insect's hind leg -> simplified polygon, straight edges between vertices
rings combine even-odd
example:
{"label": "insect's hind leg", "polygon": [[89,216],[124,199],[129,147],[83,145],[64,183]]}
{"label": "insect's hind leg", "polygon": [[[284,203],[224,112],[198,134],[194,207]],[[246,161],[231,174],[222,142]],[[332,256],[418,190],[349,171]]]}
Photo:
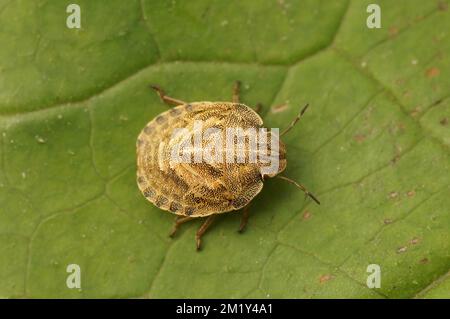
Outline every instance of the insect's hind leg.
{"label": "insect's hind leg", "polygon": [[150,85],[151,88],[156,91],[162,101],[169,105],[179,105],[186,104],[186,102],[170,97],[166,95],[164,90],[158,86],[156,85]]}
{"label": "insect's hind leg", "polygon": [[169,235],[170,237],[174,237],[180,225],[193,219],[193,217],[185,216],[177,216],[177,219],[176,217],[175,222],[171,231]]}
{"label": "insect's hind leg", "polygon": [[248,223],[249,216],[250,214],[250,209],[249,211],[250,204],[248,204],[242,209],[242,213],[240,225],[238,231],[240,233],[242,233],[245,229],[245,228]]}
{"label": "insect's hind leg", "polygon": [[196,243],[197,251],[199,251],[201,247],[201,239],[204,234],[206,231],[210,226],[214,220],[216,216],[215,215],[212,215],[208,216],[202,225],[201,225],[196,234]]}

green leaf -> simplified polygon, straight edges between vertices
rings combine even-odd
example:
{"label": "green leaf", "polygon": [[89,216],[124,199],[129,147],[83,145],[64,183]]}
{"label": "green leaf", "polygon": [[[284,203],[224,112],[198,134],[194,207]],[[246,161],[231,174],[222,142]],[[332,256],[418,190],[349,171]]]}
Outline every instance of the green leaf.
{"label": "green leaf", "polygon": [[[4,1],[0,3],[0,296],[41,298],[120,297],[172,298],[176,297],[371,298],[449,297],[450,241],[450,32],[449,1],[378,1],[382,11],[382,29],[366,28],[368,1],[150,1],[77,1],[81,8],[82,29],[66,28],[66,7],[72,1]],[[242,99],[247,105],[264,104],[263,117],[267,127],[285,127],[306,102],[311,106],[300,122],[285,138],[289,154],[286,175],[306,185],[322,201],[319,207],[296,188],[278,179],[268,180],[251,207],[251,217],[245,234],[237,234],[240,213],[224,214],[205,235],[203,252],[195,251],[194,234],[201,220],[185,224],[173,240],[167,236],[175,217],[154,207],[143,198],[135,183],[135,138],[147,122],[167,108],[147,86],[157,82],[173,96],[187,101],[230,100],[233,81],[243,81]],[[66,285],[68,264],[78,264],[81,269],[81,289],[69,289]],[[381,266],[381,288],[369,289],[366,284],[368,264]]]}

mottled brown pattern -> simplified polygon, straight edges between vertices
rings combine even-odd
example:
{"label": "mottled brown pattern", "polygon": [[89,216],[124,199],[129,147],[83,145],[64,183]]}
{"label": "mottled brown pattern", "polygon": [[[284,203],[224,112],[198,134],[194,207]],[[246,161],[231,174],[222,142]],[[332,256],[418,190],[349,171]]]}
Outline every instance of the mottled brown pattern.
{"label": "mottled brown pattern", "polygon": [[[175,128],[186,128],[192,132],[194,120],[203,120],[203,131],[211,127],[221,128],[238,127],[245,129],[253,127],[257,129],[263,126],[262,119],[255,111],[243,104],[227,102],[196,102],[181,105],[162,113],[148,123],[139,135],[137,145],[137,176],[138,186],[146,198],[160,208],[182,216],[200,217],[227,212],[239,209],[247,205],[261,190],[263,186],[263,180],[260,164],[254,163],[177,163],[170,167],[169,162],[170,150],[169,143]],[[280,142],[280,173],[286,166],[284,145]],[[162,161],[158,154],[162,154]]]}
{"label": "mottled brown pattern", "polygon": [[182,205],[177,202],[173,201],[170,205],[169,210],[174,213],[182,209]]}

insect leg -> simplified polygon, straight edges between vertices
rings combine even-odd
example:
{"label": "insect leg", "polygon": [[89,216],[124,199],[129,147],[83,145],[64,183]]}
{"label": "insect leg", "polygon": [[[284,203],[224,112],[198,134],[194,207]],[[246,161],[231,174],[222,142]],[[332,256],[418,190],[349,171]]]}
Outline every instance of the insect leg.
{"label": "insect leg", "polygon": [[260,114],[260,113],[262,109],[262,105],[261,103],[257,103],[254,109],[256,113]]}
{"label": "insect leg", "polygon": [[162,101],[169,105],[179,105],[186,104],[186,102],[170,97],[166,95],[163,89],[156,85],[150,85],[151,88],[156,91]]}
{"label": "insect leg", "polygon": [[280,133],[280,137],[284,135],[291,130],[300,119],[303,115],[307,109],[309,105],[310,104],[306,104],[300,112],[296,117],[289,125],[289,126]]}
{"label": "insect leg", "polygon": [[241,82],[239,81],[237,81],[234,83],[232,97],[232,102],[235,103],[240,103],[240,92]]}
{"label": "insect leg", "polygon": [[314,200],[316,203],[320,205],[320,201],[311,193],[306,189],[306,187],[287,177],[281,175],[277,175],[276,177],[286,181],[294,185],[303,191],[305,194],[307,196]]}
{"label": "insect leg", "polygon": [[250,208],[250,205],[246,205],[243,209],[242,213],[241,220],[238,232],[241,233],[243,232],[248,222],[249,217],[250,213],[249,206]]}
{"label": "insect leg", "polygon": [[185,216],[177,216],[177,219],[176,217],[174,225],[172,229],[172,230],[169,235],[171,237],[173,237],[177,231],[180,225],[184,223],[193,219],[193,217]]}
{"label": "insect leg", "polygon": [[200,250],[201,246],[201,238],[212,223],[215,218],[215,215],[211,215],[206,218],[205,222],[201,225],[196,234],[196,242],[197,250]]}

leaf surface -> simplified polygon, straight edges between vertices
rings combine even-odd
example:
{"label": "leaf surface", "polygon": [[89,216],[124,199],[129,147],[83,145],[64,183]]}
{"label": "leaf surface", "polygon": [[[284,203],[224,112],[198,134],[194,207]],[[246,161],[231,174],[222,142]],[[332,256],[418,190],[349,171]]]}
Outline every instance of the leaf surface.
{"label": "leaf surface", "polygon": [[[450,123],[450,18],[447,1],[381,1],[382,29],[368,29],[366,7],[372,1],[126,1],[80,1],[83,27],[78,30],[65,27],[67,1],[0,1],[0,257],[0,297],[97,298],[101,297],[198,298],[242,297],[281,298],[372,298],[449,297],[448,273],[450,266]],[[298,125],[285,137],[288,153],[288,176],[302,183],[322,200],[318,207],[293,186],[278,179],[268,180],[251,207],[251,218],[245,234],[237,234],[240,213],[222,215],[204,238],[204,251],[195,252],[194,234],[201,220],[184,225],[174,240],[167,237],[174,217],[146,202],[135,183],[135,138],[147,122],[167,108],[147,86],[157,82],[173,96],[186,101],[230,100],[232,83],[239,78],[243,82],[242,101],[248,105],[264,104],[262,114],[267,127],[285,127],[306,102],[311,106]],[[369,289],[366,285],[368,264],[381,265],[381,289]],[[68,264],[81,266],[81,289],[69,289],[66,285]]]}

